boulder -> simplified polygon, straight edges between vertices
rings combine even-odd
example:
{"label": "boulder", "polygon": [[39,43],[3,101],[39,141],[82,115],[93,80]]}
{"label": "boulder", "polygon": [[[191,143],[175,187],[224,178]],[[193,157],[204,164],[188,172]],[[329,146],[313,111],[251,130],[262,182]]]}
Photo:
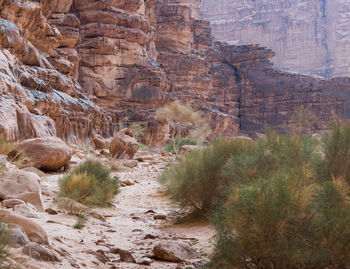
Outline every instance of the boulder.
{"label": "boulder", "polygon": [[[40,180],[39,176],[31,172],[24,171],[18,169],[13,166],[9,166],[5,169],[0,170],[0,198],[4,200],[9,199],[18,199],[36,206],[34,207],[40,211],[43,211],[43,207],[41,195],[41,191]],[[13,201],[13,203],[18,203],[18,201]]]}
{"label": "boulder", "polygon": [[127,158],[132,159],[139,148],[139,145],[131,130],[127,128],[125,128],[116,134],[111,143],[110,148],[110,152],[113,158]]}
{"label": "boulder", "polygon": [[68,166],[73,153],[70,147],[68,147],[64,141],[57,137],[40,137],[38,138],[28,139],[21,142],[17,147],[17,151],[22,153],[29,159],[31,164],[35,167],[47,171],[57,171],[64,167]]}
{"label": "boulder", "polygon": [[44,229],[36,222],[33,220],[16,214],[5,210],[0,210],[0,217],[3,222],[9,224],[16,224],[22,227],[23,229],[30,241],[35,242],[41,244],[49,244],[49,241],[48,236]]}
{"label": "boulder", "polygon": [[163,242],[157,243],[153,249],[154,256],[158,259],[161,260],[173,262],[181,262],[200,258],[200,255],[187,244],[182,242],[169,241],[165,241]]}
{"label": "boulder", "polygon": [[53,251],[38,244],[34,242],[29,242],[23,249],[23,253],[35,259],[43,261],[50,261],[52,262],[59,261],[58,257],[57,256]]}
{"label": "boulder", "polygon": [[92,140],[95,148],[97,150],[102,150],[106,148],[106,143],[103,138],[99,135],[95,135]]}
{"label": "boulder", "polygon": [[15,248],[19,248],[24,246],[30,242],[22,227],[16,224],[10,224],[8,225],[9,235],[9,246]]}
{"label": "boulder", "polygon": [[15,213],[28,218],[35,218],[39,219],[40,217],[37,212],[35,208],[30,204],[19,204],[21,205],[16,205],[13,209],[13,210]]}

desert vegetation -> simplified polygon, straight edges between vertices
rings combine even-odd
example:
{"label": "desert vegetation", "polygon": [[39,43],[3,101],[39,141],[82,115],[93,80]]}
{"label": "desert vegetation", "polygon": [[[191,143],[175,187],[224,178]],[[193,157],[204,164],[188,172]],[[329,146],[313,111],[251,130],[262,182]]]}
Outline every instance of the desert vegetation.
{"label": "desert vegetation", "polygon": [[156,111],[156,119],[161,122],[163,121],[168,122],[171,128],[171,137],[169,142],[165,149],[166,150],[175,154],[179,154],[181,150],[181,146],[186,145],[202,144],[205,139],[210,135],[211,131],[209,126],[202,117],[200,113],[196,111],[188,104],[183,104],[178,101],[175,101],[161,108]]}
{"label": "desert vegetation", "polygon": [[213,143],[202,149],[188,153],[176,164],[167,169],[159,178],[171,195],[174,202],[178,204],[184,212],[207,217],[215,226],[217,234],[216,248],[211,261],[207,266],[213,268],[348,268],[350,251],[350,174],[349,166],[350,152],[350,127],[336,120],[331,131],[321,137],[295,132],[291,134],[280,134],[270,131],[264,137],[254,141],[247,139],[217,139]]}
{"label": "desert vegetation", "polygon": [[108,206],[113,196],[118,193],[119,189],[118,177],[111,177],[110,170],[97,160],[89,160],[74,169],[74,170],[62,178],[60,182],[60,191],[59,196],[63,197],[67,197],[84,205],[91,206]]}

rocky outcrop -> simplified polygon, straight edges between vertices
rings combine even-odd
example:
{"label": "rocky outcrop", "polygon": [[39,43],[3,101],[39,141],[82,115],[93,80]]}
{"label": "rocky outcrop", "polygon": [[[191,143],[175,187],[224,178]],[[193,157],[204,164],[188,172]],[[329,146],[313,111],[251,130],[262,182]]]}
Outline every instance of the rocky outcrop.
{"label": "rocky outcrop", "polygon": [[267,0],[202,0],[202,9],[205,18],[209,20],[213,28],[213,34],[217,40],[228,42],[235,45],[244,44],[260,44],[273,49],[276,53],[276,57],[272,60],[277,67],[287,70],[300,72],[305,74],[318,75],[325,77],[350,76],[349,51],[350,15],[348,2],[344,0],[310,0],[306,1],[300,0],[275,1]]}
{"label": "rocky outcrop", "polygon": [[[325,80],[283,72],[274,68],[269,61],[274,55],[271,50],[256,46],[238,46],[213,43],[210,24],[201,17],[200,0],[107,0],[103,1],[85,0],[0,1],[0,133],[4,133],[8,140],[22,140],[47,136],[57,136],[67,141],[80,142],[101,136],[110,137],[121,128],[120,120],[125,120],[127,126],[134,122],[141,124],[146,130],[141,142],[161,147],[168,141],[169,125],[154,120],[156,108],[174,100],[190,103],[196,110],[200,110],[213,131],[213,135],[233,136],[241,132],[261,132],[265,124],[282,130],[295,110],[301,106],[312,110],[320,119],[314,127],[315,130],[324,129],[332,110],[344,117],[349,117],[348,90],[350,83],[347,79]],[[330,70],[331,64],[321,62],[319,72]],[[323,56],[322,44],[317,51]],[[315,58],[302,56],[311,61]],[[217,5],[216,9],[221,11],[221,6]],[[323,20],[317,17],[317,24]]]}
{"label": "rocky outcrop", "polygon": [[0,71],[1,75],[0,82],[0,132],[5,134],[8,140],[14,140],[45,136],[53,136],[57,135],[65,139],[75,140],[89,138],[95,129],[106,134],[108,130],[108,120],[98,107],[91,103],[82,93],[81,87],[77,82],[79,57],[75,47],[79,40],[79,19],[73,14],[69,12],[72,2],[71,0],[59,1],[9,1],[0,1]]}

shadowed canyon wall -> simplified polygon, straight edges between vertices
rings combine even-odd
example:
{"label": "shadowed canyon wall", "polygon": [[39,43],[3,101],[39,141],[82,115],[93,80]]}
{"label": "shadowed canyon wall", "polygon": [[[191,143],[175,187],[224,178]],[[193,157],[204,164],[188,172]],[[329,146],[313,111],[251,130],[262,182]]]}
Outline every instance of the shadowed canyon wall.
{"label": "shadowed canyon wall", "polygon": [[155,109],[175,99],[190,103],[203,114],[212,127],[214,136],[219,135],[231,136],[243,132],[262,132],[266,124],[282,130],[295,110],[302,106],[314,111],[320,119],[314,126],[315,130],[324,129],[333,110],[343,117],[350,117],[350,80],[344,78],[327,80],[287,73],[274,68],[270,61],[274,54],[271,50],[254,45],[238,46],[214,43],[209,22],[203,19],[200,10],[200,0],[109,0],[102,1],[90,0],[46,0],[40,1],[18,0],[0,0],[0,131],[12,140],[49,135],[54,135],[73,141],[91,138],[95,132],[107,137],[112,135],[120,120],[126,117],[132,122],[138,122],[147,128],[145,142],[153,144],[165,140],[169,129],[166,124],[157,123],[154,119]]}
{"label": "shadowed canyon wall", "polygon": [[202,0],[202,9],[205,19],[209,20],[213,28],[213,34],[217,40],[223,41],[232,44],[259,44],[273,49],[276,53],[276,57],[272,60],[277,67],[310,75],[319,75],[325,77],[350,76],[350,8],[348,0],[238,0]]}

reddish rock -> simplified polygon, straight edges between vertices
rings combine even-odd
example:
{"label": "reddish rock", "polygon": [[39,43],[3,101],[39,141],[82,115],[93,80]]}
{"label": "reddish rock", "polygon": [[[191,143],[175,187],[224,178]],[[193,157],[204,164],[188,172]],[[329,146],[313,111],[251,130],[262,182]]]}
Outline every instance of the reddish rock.
{"label": "reddish rock", "polygon": [[137,141],[134,137],[134,135],[130,129],[126,128],[116,134],[111,143],[110,148],[110,152],[113,158],[127,158],[132,159],[135,154],[139,148]]}
{"label": "reddish rock", "polygon": [[17,149],[16,149],[19,153],[23,153],[24,156],[29,159],[30,163],[35,167],[41,169],[49,171],[57,171],[64,167],[68,165],[72,156],[73,152],[60,138],[54,137],[40,137],[42,138],[37,138],[25,140],[18,144]]}

